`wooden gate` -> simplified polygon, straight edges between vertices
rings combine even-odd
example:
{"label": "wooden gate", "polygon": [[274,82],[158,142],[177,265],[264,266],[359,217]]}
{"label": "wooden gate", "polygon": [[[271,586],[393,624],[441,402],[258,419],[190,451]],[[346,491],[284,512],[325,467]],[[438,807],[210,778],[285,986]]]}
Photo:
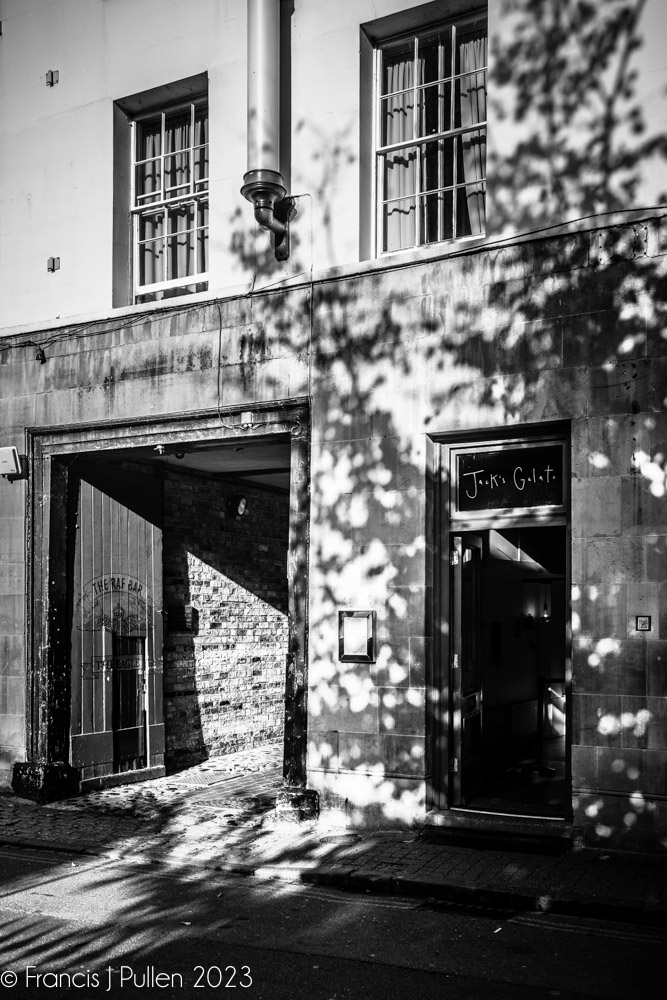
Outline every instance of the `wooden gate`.
{"label": "wooden gate", "polygon": [[73,562],[73,612],[71,653],[71,764],[80,769],[81,780],[162,765],[164,758],[164,733],[162,699],[162,551],[161,517],[151,515],[150,493],[159,487],[150,477],[119,473],[115,476],[93,470],[80,474],[75,484],[77,514]]}

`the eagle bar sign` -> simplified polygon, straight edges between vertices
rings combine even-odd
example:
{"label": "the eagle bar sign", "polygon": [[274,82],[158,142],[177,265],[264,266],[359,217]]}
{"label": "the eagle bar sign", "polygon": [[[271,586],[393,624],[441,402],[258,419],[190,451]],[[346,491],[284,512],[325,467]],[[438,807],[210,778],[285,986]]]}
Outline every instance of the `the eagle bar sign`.
{"label": "the eagle bar sign", "polygon": [[456,457],[458,494],[457,509],[462,512],[553,506],[560,506],[564,503],[563,482],[563,448],[559,445],[548,445],[541,447],[510,448],[501,450],[458,453]]}

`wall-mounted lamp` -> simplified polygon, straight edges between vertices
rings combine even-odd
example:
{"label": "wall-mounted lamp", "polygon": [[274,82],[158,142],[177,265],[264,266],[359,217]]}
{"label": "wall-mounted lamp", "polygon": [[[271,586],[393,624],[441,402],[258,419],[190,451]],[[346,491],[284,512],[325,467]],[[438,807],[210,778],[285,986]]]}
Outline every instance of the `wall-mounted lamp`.
{"label": "wall-mounted lamp", "polygon": [[228,517],[241,517],[248,513],[247,499],[245,496],[237,495],[233,495],[228,498],[226,503],[227,513]]}
{"label": "wall-mounted lamp", "polygon": [[23,459],[19,454],[17,448],[11,446],[0,448],[0,476],[11,481],[21,478],[27,478],[26,473],[26,468]]}

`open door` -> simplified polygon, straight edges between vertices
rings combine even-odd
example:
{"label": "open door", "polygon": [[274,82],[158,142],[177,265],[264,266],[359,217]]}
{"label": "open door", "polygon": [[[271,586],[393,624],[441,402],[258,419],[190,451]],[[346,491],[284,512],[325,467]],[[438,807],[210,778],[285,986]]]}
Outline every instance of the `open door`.
{"label": "open door", "polygon": [[568,814],[571,785],[568,756],[568,660],[569,486],[567,438],[548,436],[476,441],[443,446],[443,469],[448,483],[441,496],[445,502],[441,524],[448,526],[442,542],[451,550],[447,600],[438,603],[448,617],[449,652],[446,726],[435,730],[447,750],[449,781],[439,783],[448,807],[460,808],[473,823],[473,813],[564,819]]}
{"label": "open door", "polygon": [[[73,554],[73,612],[71,652],[71,764],[79,769],[82,780],[163,765],[164,735],[162,704],[162,539],[158,502],[151,512],[150,491],[159,492],[152,477],[123,476],[117,472],[114,483],[107,483],[108,473],[94,469],[80,475],[76,486],[76,528]],[[140,501],[133,500],[139,491]]]}
{"label": "open door", "polygon": [[483,711],[483,653],[481,637],[481,596],[482,540],[480,536],[467,534],[453,536],[452,562],[453,570],[453,646],[451,664],[452,718],[453,752],[451,760],[453,803],[462,806],[476,793],[483,780],[482,731]]}

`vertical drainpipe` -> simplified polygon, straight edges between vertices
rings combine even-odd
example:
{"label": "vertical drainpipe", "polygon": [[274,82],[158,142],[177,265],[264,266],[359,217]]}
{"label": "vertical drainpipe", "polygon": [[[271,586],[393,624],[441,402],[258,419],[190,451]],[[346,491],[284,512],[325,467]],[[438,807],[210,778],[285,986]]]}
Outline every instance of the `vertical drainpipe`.
{"label": "vertical drainpipe", "polygon": [[273,234],[276,256],[280,260],[286,259],[289,253],[287,220],[291,207],[280,168],[280,0],[248,0],[247,56],[248,92],[247,123],[247,168],[241,194],[254,205],[255,219],[259,226]]}

